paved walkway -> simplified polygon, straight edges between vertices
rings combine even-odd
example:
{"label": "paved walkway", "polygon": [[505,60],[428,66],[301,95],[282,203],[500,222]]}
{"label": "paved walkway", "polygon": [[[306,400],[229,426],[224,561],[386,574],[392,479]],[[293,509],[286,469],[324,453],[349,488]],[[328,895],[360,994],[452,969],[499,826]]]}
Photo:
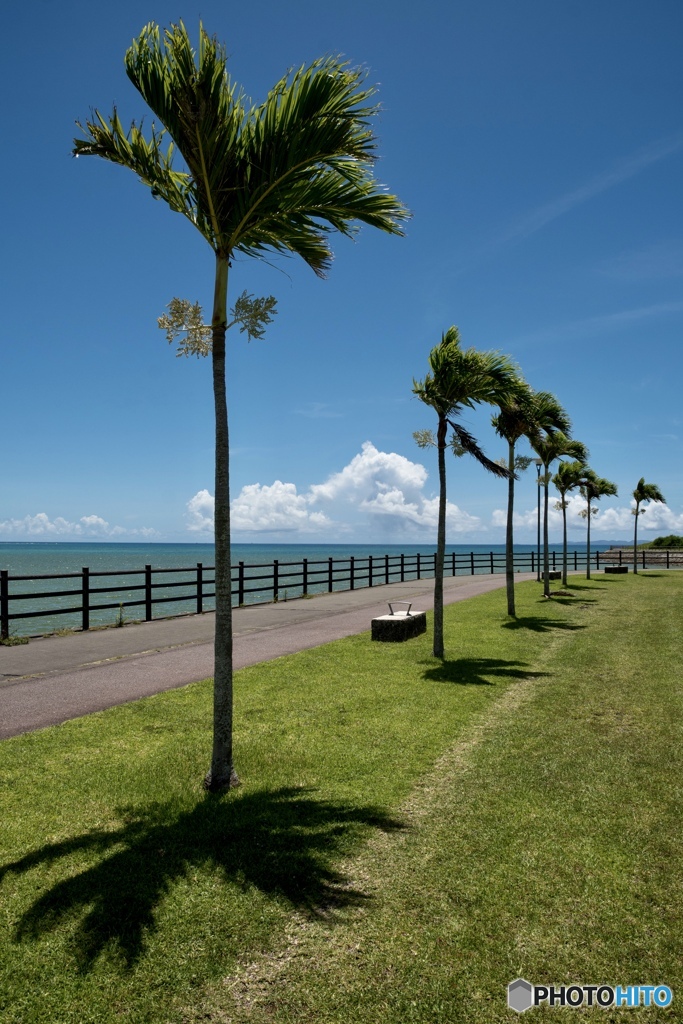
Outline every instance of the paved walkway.
{"label": "paved walkway", "polygon": [[[210,677],[213,673],[214,614],[197,615],[55,637],[32,639],[28,645],[0,648],[0,739],[31,731]],[[323,595],[275,604],[248,606],[234,610],[234,666],[241,668],[368,630],[372,618],[387,613],[387,601],[411,600],[414,610],[432,609],[433,580],[421,580]],[[492,576],[461,576],[444,580],[444,599],[447,604],[505,586],[504,573]],[[535,578],[530,574],[516,574],[516,580]]]}

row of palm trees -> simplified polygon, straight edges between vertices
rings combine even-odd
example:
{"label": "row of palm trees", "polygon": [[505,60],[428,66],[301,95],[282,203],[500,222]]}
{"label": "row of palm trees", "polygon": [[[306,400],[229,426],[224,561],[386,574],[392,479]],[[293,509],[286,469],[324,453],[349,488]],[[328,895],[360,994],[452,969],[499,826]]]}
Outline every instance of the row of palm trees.
{"label": "row of palm trees", "polygon": [[[570,418],[555,396],[548,392],[533,390],[509,358],[498,353],[463,349],[458,329],[452,327],[442,335],[441,343],[432,350],[429,357],[429,372],[423,380],[413,382],[413,393],[437,414],[437,431],[421,430],[413,435],[419,447],[436,446],[438,456],[439,502],[435,569],[433,654],[440,659],[444,656],[443,615],[443,572],[446,538],[446,451],[449,447],[455,455],[470,454],[487,470],[508,480],[508,499],[506,533],[506,589],[508,614],[515,617],[515,596],[513,550],[514,484],[519,471],[525,469],[532,460],[515,452],[517,443],[525,438],[537,456],[539,479],[543,486],[543,595],[551,598],[548,535],[549,486],[552,481],[561,496],[557,506],[563,511],[562,582],[567,587],[567,494],[578,487],[586,502],[584,514],[587,521],[587,578],[590,578],[590,529],[592,516],[598,511],[593,504],[604,496],[618,494],[613,482],[599,476],[588,465],[589,452],[586,445],[572,437]],[[499,463],[489,460],[474,437],[457,421],[462,411],[482,402],[499,407],[492,419],[494,430],[508,443],[508,457]],[[633,494],[635,500],[634,569],[637,573],[637,522],[644,502],[665,500],[658,487],[641,478]],[[559,460],[557,472],[551,476],[551,465]]]}
{"label": "row of palm trees", "polygon": [[[233,762],[233,693],[228,414],[226,384],[226,331],[234,325],[256,337],[271,313],[270,299],[239,298],[228,319],[228,276],[236,255],[262,258],[272,252],[299,256],[322,278],[332,262],[331,233],[353,234],[359,223],[400,236],[409,211],[373,175],[376,141],[373,125],[379,109],[365,72],[330,55],[284,76],[259,105],[252,105],[228,75],[225,49],[200,26],[198,50],[194,49],[182,21],[163,31],[154,23],[147,24],[124,56],[125,71],[155,119],[148,128],[140,118],[125,129],[115,108],[109,117],[94,109],[74,141],[74,156],[95,155],[132,171],[152,194],[197,229],[215,254],[211,326],[203,324],[197,306],[182,299],[163,320],[171,341],[179,331],[188,333],[181,354],[205,354],[211,357],[215,419],[215,613],[213,749],[204,784],[212,793],[240,784]],[[569,438],[567,421],[548,395],[548,411],[505,356],[462,351],[454,328],[430,357],[431,373],[415,391],[438,412],[437,439],[441,492],[436,587],[442,589],[445,536],[445,448],[470,453],[488,469],[514,483],[514,440],[531,434],[539,445],[543,438]],[[513,463],[504,469],[487,459],[476,441],[457,420],[458,410],[481,401],[499,405],[501,416],[536,416],[534,430],[501,427],[512,440]],[[443,607],[435,624],[435,654],[443,656]],[[545,465],[557,458],[548,451]]]}

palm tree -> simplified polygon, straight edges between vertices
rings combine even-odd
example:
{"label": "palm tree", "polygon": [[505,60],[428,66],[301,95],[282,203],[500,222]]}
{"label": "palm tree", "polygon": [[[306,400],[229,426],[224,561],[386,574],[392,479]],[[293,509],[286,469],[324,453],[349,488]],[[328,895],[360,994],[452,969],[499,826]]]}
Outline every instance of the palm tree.
{"label": "palm tree", "polygon": [[588,468],[584,470],[580,484],[580,490],[587,502],[587,508],[580,513],[587,521],[587,565],[586,578],[590,580],[590,538],[591,518],[598,510],[592,508],[592,501],[596,501],[605,496],[616,496],[618,492],[615,484],[604,478],[600,478],[592,469]]}
{"label": "palm tree", "polygon": [[[200,27],[199,52],[194,51],[182,21],[161,34],[158,26],[150,22],[124,56],[127,74],[162,127],[153,124],[146,136],[137,122],[126,133],[115,109],[108,119],[96,110],[80,129],[86,137],[74,139],[74,155],[97,155],[129,169],[175,212],[182,214],[201,234],[215,253],[214,299],[211,326],[211,350],[216,428],[215,469],[215,575],[216,609],[213,753],[205,784],[209,790],[225,789],[239,782],[233,766],[232,737],[232,638],[228,423],[225,373],[228,273],[236,253],[259,257],[269,252],[298,255],[322,278],[329,267],[332,255],[327,235],[334,229],[350,236],[358,220],[397,235],[408,213],[396,197],[386,192],[371,172],[376,141],[370,124],[377,111],[373,88],[364,86],[364,73],[331,56],[281,78],[260,106],[247,106],[244,96],[228,78],[225,50]],[[173,169],[174,150],[178,150],[186,169]]]}
{"label": "palm tree", "polygon": [[633,497],[636,502],[635,509],[631,511],[635,518],[634,529],[634,573],[638,572],[637,563],[637,533],[638,517],[644,510],[640,511],[640,504],[643,502],[648,502],[652,501],[664,503],[666,500],[656,484],[646,483],[642,476],[633,492]]}
{"label": "palm tree", "polygon": [[580,485],[584,469],[583,463],[579,461],[566,462],[561,461],[558,466],[557,471],[552,479],[552,483],[560,494],[560,501],[556,504],[556,508],[561,508],[563,516],[563,561],[562,578],[563,586],[567,587],[567,526],[566,511],[568,503],[567,498],[567,493]]}
{"label": "palm tree", "polygon": [[543,572],[544,586],[544,597],[550,598],[548,519],[550,474],[549,469],[551,463],[562,457],[566,456],[584,463],[588,460],[588,450],[582,442],[570,439],[564,431],[559,430],[551,434],[546,434],[537,438],[532,442],[532,446],[541,459],[543,467],[542,481],[544,490],[543,546],[544,554],[544,568]]}
{"label": "palm tree", "polygon": [[[436,439],[431,431],[420,431],[413,436],[421,447],[436,445],[438,454],[439,488],[439,501],[434,596],[434,633],[433,652],[435,657],[444,658],[443,624],[443,571],[446,537],[446,475],[445,452],[449,444],[456,454],[469,453],[489,471],[498,477],[508,477],[509,471],[487,458],[475,438],[456,419],[465,408],[471,408],[477,403],[500,404],[513,401],[520,388],[520,380],[515,367],[507,357],[495,352],[480,352],[473,348],[462,350],[458,329],[452,326],[442,337],[440,344],[431,350],[429,358],[430,371],[423,381],[413,381],[413,391],[418,398],[437,413],[438,421]],[[451,441],[447,442],[448,428],[452,431]]]}
{"label": "palm tree", "polygon": [[521,438],[537,438],[543,430],[551,435],[555,430],[568,429],[569,423],[568,418],[554,396],[548,392],[534,392],[525,381],[520,381],[520,392],[515,400],[501,407],[501,412],[492,417],[492,423],[497,433],[508,442],[508,496],[506,534],[506,586],[508,615],[515,617],[513,525],[515,471],[527,468],[530,460],[515,455],[515,444]]}

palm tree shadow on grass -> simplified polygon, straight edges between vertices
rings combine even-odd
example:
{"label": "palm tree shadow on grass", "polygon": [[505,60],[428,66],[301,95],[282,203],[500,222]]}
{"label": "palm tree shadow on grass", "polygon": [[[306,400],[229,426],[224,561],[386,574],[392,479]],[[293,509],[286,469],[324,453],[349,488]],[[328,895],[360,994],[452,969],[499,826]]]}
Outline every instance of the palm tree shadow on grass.
{"label": "palm tree shadow on grass", "polygon": [[99,855],[94,863],[70,877],[65,877],[42,894],[18,921],[14,937],[17,942],[53,931],[80,911],[83,915],[74,937],[80,973],[86,973],[106,947],[117,948],[131,969],[145,950],[145,936],[155,929],[155,909],[174,883],[205,864],[220,870],[226,883],[245,889],[252,885],[274,897],[284,898],[294,907],[312,916],[334,916],[338,910],[364,902],[368,896],[352,888],[333,865],[334,858],[370,828],[391,831],[405,827],[380,809],[316,799],[301,789],[284,788],[223,797],[207,794],[191,810],[178,813],[177,805],[162,804],[119,810],[122,826],[112,831],[94,830],[58,843],[47,844],[15,862],[0,867],[0,882],[6,872],[22,873],[80,851]]}
{"label": "palm tree shadow on grass", "polygon": [[[553,630],[568,631],[578,631],[586,628],[584,624],[571,623],[553,618],[546,617],[540,616],[523,616],[503,623],[501,627],[510,630],[527,629],[538,633],[552,632]],[[569,604],[577,599],[567,599]]]}
{"label": "palm tree shadow on grass", "polygon": [[498,677],[522,679],[544,677],[547,673],[529,671],[524,662],[489,658],[463,658],[451,660],[444,660],[440,665],[424,670],[423,677],[432,681],[454,683],[460,685],[496,685],[490,677]]}

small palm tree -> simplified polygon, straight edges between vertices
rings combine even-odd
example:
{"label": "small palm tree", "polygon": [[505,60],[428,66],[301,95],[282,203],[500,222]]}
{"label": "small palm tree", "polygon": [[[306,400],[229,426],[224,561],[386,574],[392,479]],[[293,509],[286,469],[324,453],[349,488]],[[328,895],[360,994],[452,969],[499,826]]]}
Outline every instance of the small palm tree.
{"label": "small palm tree", "polygon": [[540,436],[532,442],[532,446],[542,461],[543,469],[542,480],[544,491],[543,541],[544,563],[543,577],[544,581],[544,597],[550,598],[548,521],[549,499],[550,465],[558,459],[564,456],[585,463],[588,458],[588,450],[582,442],[570,438],[564,430],[558,430],[551,435],[547,434]]}
{"label": "small palm tree", "polygon": [[[115,109],[108,119],[96,111],[81,129],[85,137],[74,139],[74,155],[96,155],[132,170],[173,211],[185,217],[210,245],[215,255],[211,346],[216,434],[215,457],[215,587],[216,601],[213,754],[204,785],[213,791],[239,784],[233,765],[232,730],[232,619],[228,423],[225,374],[228,274],[236,254],[261,257],[270,252],[299,256],[322,278],[333,258],[327,236],[334,230],[351,236],[358,221],[397,235],[408,212],[371,174],[376,141],[370,124],[377,112],[373,89],[364,86],[365,73],[329,56],[280,79],[260,106],[251,106],[227,75],[225,50],[200,27],[199,52],[194,51],[182,21],[161,34],[158,25],[149,23],[124,56],[127,75],[159,122],[144,135],[141,123],[134,122],[126,132]],[[181,171],[172,167],[176,149],[185,165]]]}
{"label": "small palm tree", "polygon": [[552,479],[552,483],[560,494],[560,500],[555,507],[561,509],[563,516],[563,547],[562,576],[563,586],[567,587],[567,525],[566,510],[568,505],[567,494],[580,485],[584,468],[583,462],[575,461],[567,462],[561,461],[558,466],[557,471]]}
{"label": "small palm tree", "polygon": [[586,509],[580,513],[587,521],[587,565],[586,578],[590,580],[590,561],[591,547],[590,536],[592,515],[597,514],[598,510],[592,507],[592,502],[598,500],[604,496],[616,496],[618,492],[615,484],[604,478],[600,478],[592,469],[586,468],[584,472],[580,484],[580,490],[587,503]]}
{"label": "small palm tree", "polygon": [[638,516],[645,510],[640,510],[641,503],[653,501],[658,502],[665,503],[666,500],[656,484],[647,483],[641,477],[633,493],[633,497],[636,503],[635,508],[632,512],[635,518],[634,529],[634,565],[633,572],[637,573],[637,536]]}
{"label": "small palm tree", "polygon": [[512,402],[502,406],[500,412],[491,419],[497,433],[508,442],[508,496],[506,534],[506,589],[508,615],[515,617],[514,570],[514,543],[513,528],[515,472],[526,468],[531,460],[515,455],[515,445],[521,438],[536,439],[543,432],[551,434],[556,430],[567,429],[569,425],[566,415],[554,396],[548,392],[534,392],[525,381],[520,381],[520,390],[517,398]]}
{"label": "small palm tree", "polygon": [[474,349],[462,350],[458,328],[452,327],[442,336],[441,343],[432,350],[429,357],[430,373],[421,381],[413,380],[413,393],[437,413],[438,421],[436,436],[430,431],[419,431],[413,436],[420,447],[436,446],[438,454],[439,500],[434,597],[434,656],[442,659],[444,655],[443,622],[443,571],[446,537],[446,471],[445,454],[449,428],[452,432],[450,444],[456,454],[469,453],[490,472],[499,477],[508,477],[510,471],[488,459],[474,437],[456,420],[462,411],[479,403],[500,404],[513,401],[520,388],[520,380],[516,368],[508,358],[496,352],[481,352]]}

